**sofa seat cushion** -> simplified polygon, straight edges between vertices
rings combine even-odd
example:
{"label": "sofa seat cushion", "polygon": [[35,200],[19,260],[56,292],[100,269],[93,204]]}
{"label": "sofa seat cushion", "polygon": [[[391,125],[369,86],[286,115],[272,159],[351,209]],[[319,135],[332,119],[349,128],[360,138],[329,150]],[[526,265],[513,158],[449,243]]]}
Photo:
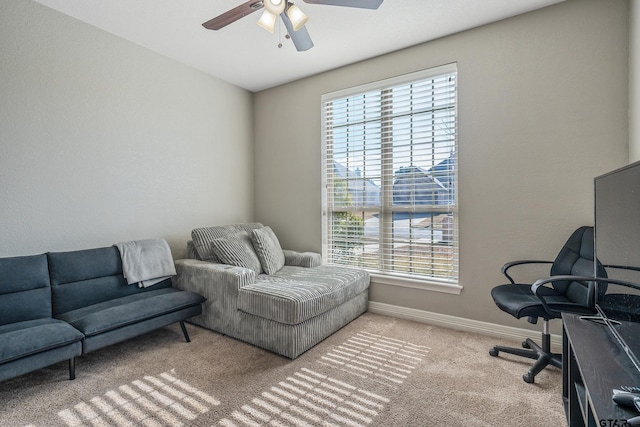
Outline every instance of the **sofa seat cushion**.
{"label": "sofa seat cushion", "polygon": [[0,364],[5,363],[39,353],[78,342],[84,338],[83,334],[68,324],[62,321],[50,318],[46,319],[40,319],[18,322],[0,326],[0,341],[2,344],[0,347]]}
{"label": "sofa seat cushion", "polygon": [[285,266],[273,275],[257,275],[255,283],[243,286],[238,291],[238,309],[244,312],[285,324],[295,325],[326,312],[353,298],[368,289],[370,281],[368,272],[362,270],[324,265],[314,268],[309,268]]}
{"label": "sofa seat cushion", "polygon": [[55,316],[69,323],[88,337],[173,312],[203,303],[206,299],[198,294],[187,291],[182,291],[172,288],[164,288],[114,299],[85,307]]}

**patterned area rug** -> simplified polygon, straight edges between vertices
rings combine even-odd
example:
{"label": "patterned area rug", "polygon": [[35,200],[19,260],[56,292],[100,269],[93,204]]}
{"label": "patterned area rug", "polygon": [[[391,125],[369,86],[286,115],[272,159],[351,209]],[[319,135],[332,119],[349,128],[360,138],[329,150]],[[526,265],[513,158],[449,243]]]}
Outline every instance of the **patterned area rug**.
{"label": "patterned area rug", "polygon": [[521,377],[530,363],[511,356],[495,358],[488,355],[489,348],[496,343],[493,338],[367,313],[293,361],[199,327],[187,324],[193,342],[184,342],[179,326],[175,325],[81,357],[77,361],[77,379],[67,380],[66,362],[0,384],[0,426],[346,426],[553,426],[566,425],[561,399],[561,372],[551,367],[540,374],[533,385],[524,383]]}

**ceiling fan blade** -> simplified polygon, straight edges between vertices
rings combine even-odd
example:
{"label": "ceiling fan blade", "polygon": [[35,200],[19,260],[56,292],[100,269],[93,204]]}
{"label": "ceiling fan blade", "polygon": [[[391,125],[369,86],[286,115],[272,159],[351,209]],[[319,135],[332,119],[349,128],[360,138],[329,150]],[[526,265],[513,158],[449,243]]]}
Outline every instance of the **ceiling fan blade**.
{"label": "ceiling fan blade", "polygon": [[284,23],[288,33],[298,52],[299,51],[305,51],[311,49],[314,45],[305,26],[296,31],[293,30],[293,25],[288,17],[284,11],[280,15]]}
{"label": "ceiling fan blade", "polygon": [[368,9],[376,9],[382,4],[383,0],[302,0],[306,3],[312,4],[329,5],[338,6],[359,8]]}
{"label": "ceiling fan blade", "polygon": [[264,7],[262,0],[249,0],[243,4],[232,9],[202,24],[206,28],[212,30],[218,30],[238,20],[243,17],[248,15]]}

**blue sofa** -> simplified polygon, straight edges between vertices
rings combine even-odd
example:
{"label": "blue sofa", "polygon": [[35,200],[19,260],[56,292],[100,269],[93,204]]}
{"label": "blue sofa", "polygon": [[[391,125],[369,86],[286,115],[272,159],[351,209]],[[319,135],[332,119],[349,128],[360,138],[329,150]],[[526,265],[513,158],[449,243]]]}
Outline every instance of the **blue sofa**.
{"label": "blue sofa", "polygon": [[65,360],[69,360],[69,379],[75,379],[75,357],[180,321],[185,340],[190,341],[183,321],[201,313],[204,297],[196,293],[175,289],[169,278],[149,288],[128,285],[123,275],[120,254],[115,246],[67,252],[51,252],[41,255],[0,258],[0,382]]}

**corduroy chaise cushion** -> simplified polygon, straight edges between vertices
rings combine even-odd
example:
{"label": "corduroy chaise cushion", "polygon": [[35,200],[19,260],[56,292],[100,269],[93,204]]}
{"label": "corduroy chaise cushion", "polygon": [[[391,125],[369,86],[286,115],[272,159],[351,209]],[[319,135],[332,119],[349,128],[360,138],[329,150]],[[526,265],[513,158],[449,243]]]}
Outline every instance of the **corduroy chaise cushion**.
{"label": "corduroy chaise cushion", "polygon": [[324,313],[340,305],[366,290],[369,285],[369,274],[363,270],[332,266],[321,266],[314,268],[301,268],[285,266],[273,275],[257,275],[255,283],[243,286],[238,291],[238,309],[244,312],[285,324],[294,325]]}

